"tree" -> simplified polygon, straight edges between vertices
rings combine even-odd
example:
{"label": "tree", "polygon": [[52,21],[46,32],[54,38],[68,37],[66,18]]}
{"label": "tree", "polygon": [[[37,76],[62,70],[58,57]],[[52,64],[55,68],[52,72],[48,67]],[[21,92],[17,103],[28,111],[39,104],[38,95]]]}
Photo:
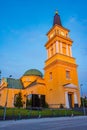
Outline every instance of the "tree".
{"label": "tree", "polygon": [[81,97],[81,106],[83,107],[84,104],[84,107],[87,107],[87,98],[86,97],[82,98],[84,97]]}
{"label": "tree", "polygon": [[16,97],[15,101],[14,106],[19,108],[22,107],[23,107],[22,95],[20,91]]}

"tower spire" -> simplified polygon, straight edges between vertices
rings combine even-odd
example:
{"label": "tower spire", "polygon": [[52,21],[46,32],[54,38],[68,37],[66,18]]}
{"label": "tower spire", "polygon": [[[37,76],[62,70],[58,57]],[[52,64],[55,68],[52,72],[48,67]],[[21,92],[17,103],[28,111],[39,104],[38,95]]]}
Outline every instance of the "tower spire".
{"label": "tower spire", "polygon": [[60,16],[58,14],[58,10],[56,10],[55,13],[53,22],[53,26],[56,24],[62,26]]}

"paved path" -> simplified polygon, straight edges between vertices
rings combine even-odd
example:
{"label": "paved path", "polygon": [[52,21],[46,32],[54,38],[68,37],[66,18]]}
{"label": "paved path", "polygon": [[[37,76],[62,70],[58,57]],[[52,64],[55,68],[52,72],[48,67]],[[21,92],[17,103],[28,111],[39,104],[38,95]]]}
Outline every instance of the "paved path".
{"label": "paved path", "polygon": [[31,119],[25,120],[9,121],[1,121],[0,124],[0,130],[87,130],[87,116],[81,116],[77,117],[61,117],[57,118],[59,117],[55,118],[45,118]]}

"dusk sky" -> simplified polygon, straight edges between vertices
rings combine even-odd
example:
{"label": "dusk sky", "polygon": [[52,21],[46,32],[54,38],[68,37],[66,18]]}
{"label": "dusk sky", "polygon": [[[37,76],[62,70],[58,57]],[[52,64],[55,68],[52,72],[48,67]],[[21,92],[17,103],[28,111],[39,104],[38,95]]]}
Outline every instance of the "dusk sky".
{"label": "dusk sky", "polygon": [[53,18],[56,10],[58,10],[58,12],[61,18],[62,24],[64,27],[70,30],[70,36],[73,41],[73,48],[72,46],[73,55],[76,59],[76,64],[77,62],[78,66],[79,84],[83,84],[82,89],[84,94],[87,94],[87,0],[0,0],[0,69],[2,73],[2,77],[9,77],[10,74],[14,78],[19,78],[28,70],[34,68],[39,69],[43,74],[44,62],[46,59],[46,51],[44,46],[47,40],[47,38],[46,34],[52,26],[53,24]]}

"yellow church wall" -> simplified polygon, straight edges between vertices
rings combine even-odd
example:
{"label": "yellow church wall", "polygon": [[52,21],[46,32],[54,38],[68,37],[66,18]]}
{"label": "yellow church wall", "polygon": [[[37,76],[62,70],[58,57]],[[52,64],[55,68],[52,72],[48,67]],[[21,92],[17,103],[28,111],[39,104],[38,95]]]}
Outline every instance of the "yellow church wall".
{"label": "yellow church wall", "polygon": [[79,89],[79,85],[78,76],[77,68],[73,68],[72,71],[71,75],[72,73],[71,77],[72,75],[72,82],[74,82],[74,84],[78,86]]}
{"label": "yellow church wall", "polygon": [[17,89],[4,88],[1,92],[0,104],[1,106],[5,106],[6,102],[7,99],[7,107],[14,107],[14,98],[15,94],[17,94],[21,91],[23,90]]}
{"label": "yellow church wall", "polygon": [[38,77],[37,82],[43,84],[41,83],[45,84],[45,82],[44,78]]}
{"label": "yellow church wall", "polygon": [[[54,103],[57,108],[59,104],[64,104],[64,103],[63,100],[64,102],[64,97],[63,93],[60,92],[64,90],[62,89],[60,81],[58,80],[60,75],[57,73],[59,73],[57,65],[55,65],[51,67],[46,70],[45,71],[45,79],[47,88],[47,92],[46,99],[48,103],[52,105],[53,105]],[[52,79],[50,79],[50,72],[52,72]]]}
{"label": "yellow church wall", "polygon": [[[59,66],[58,64],[59,73],[60,77],[59,75],[59,80],[60,80],[62,84],[72,83],[78,86],[78,80],[75,67],[65,66],[60,64]],[[66,77],[66,72],[67,70],[70,71],[70,78],[68,80]],[[74,74],[75,74],[75,75],[74,76]]]}
{"label": "yellow church wall", "polygon": [[38,79],[40,77],[38,76],[34,76],[36,75],[32,76],[25,76],[21,77],[21,80],[24,86],[25,89],[28,85],[29,85],[34,81]]}
{"label": "yellow church wall", "polygon": [[[72,83],[77,86],[78,94],[78,101],[80,106],[80,102],[79,98],[80,99],[78,84],[77,68],[76,64],[74,67],[73,64],[70,64],[70,66],[67,62],[67,64],[63,64],[62,62],[62,65],[60,61],[60,63],[56,62],[53,63],[55,64],[47,64],[49,65],[44,68],[45,70],[45,77],[47,89],[47,99],[46,99],[49,104],[56,104],[57,107],[57,104],[65,104],[65,90],[63,86],[63,85],[68,83]],[[66,76],[66,70],[69,70],[70,72],[70,79],[67,79]],[[52,72],[52,78],[54,79],[50,80],[50,72]],[[73,102],[72,106],[74,107],[74,96],[72,99],[72,104]],[[66,90],[69,92],[71,91],[72,93],[71,89]],[[73,89],[73,93],[74,92],[77,90]]]}
{"label": "yellow church wall", "polygon": [[71,63],[75,64],[75,58],[67,56],[60,54],[56,54],[50,58],[49,59],[45,61],[45,66],[46,66],[53,62],[57,60],[60,60],[64,62],[64,61],[68,63],[68,62]]}
{"label": "yellow church wall", "polygon": [[1,94],[0,99],[0,104],[1,106],[5,106],[6,98],[7,92],[7,88],[2,88],[4,89],[0,89],[0,96]]}
{"label": "yellow church wall", "polygon": [[[19,93],[19,92],[23,93],[21,92],[24,90],[16,89],[10,89],[9,87],[8,91],[9,89],[8,94],[8,100],[7,107],[14,107],[14,99],[15,95]],[[23,94],[22,93],[22,98],[23,98]]]}
{"label": "yellow church wall", "polygon": [[26,87],[25,93],[26,95],[33,94],[43,94],[43,96],[46,92],[46,90],[44,89],[46,89],[44,85],[34,85],[34,86],[27,88]]}

